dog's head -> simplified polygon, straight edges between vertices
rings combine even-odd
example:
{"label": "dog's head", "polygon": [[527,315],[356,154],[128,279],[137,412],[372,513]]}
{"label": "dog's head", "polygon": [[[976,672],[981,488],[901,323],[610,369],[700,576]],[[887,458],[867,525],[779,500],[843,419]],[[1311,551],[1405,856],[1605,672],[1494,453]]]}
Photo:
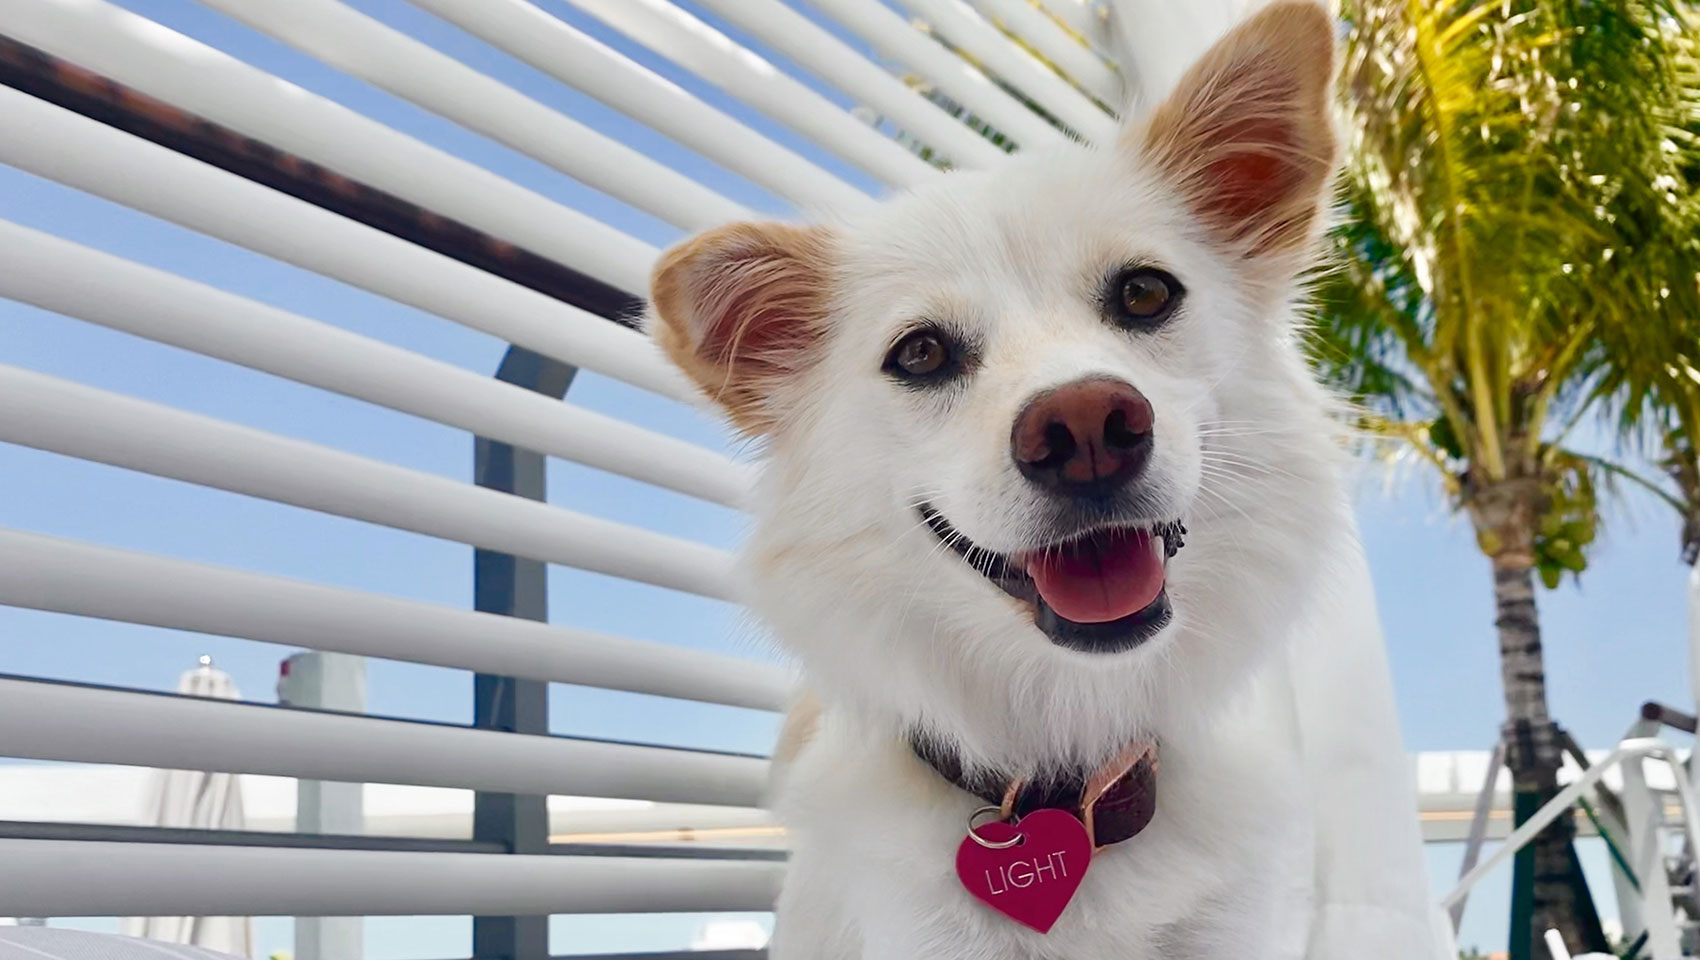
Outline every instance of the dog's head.
{"label": "dog's head", "polygon": [[[1019,157],[991,173],[954,174],[882,205],[860,220],[832,226],[737,224],[696,237],[667,253],[654,274],[655,338],[742,430],[765,439],[771,457],[749,552],[754,606],[803,657],[822,692],[913,724],[947,728],[974,757],[1011,763],[1027,752],[1097,754],[1155,718],[1178,688],[1197,695],[1253,658],[1255,644],[1282,628],[1305,572],[1307,536],[1333,506],[1326,421],[1294,344],[1291,299],[1316,247],[1336,152],[1329,111],[1334,35],[1328,16],[1312,3],[1278,3],[1218,44],[1159,108],[1101,148]],[[1052,728],[1030,738],[1009,724]]]}

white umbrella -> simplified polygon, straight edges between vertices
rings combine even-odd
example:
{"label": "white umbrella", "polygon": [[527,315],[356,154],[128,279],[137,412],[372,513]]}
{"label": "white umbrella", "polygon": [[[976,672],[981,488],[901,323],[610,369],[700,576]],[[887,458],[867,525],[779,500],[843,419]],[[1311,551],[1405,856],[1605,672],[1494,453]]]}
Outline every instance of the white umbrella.
{"label": "white umbrella", "polygon": [[694,938],[689,949],[693,951],[748,949],[763,949],[769,944],[769,933],[763,925],[753,920],[720,918],[707,921]]}
{"label": "white umbrella", "polygon": [[[154,770],[141,822],[149,825],[176,828],[240,830],[246,827],[239,781],[235,774],[180,770]],[[133,917],[123,919],[121,930],[128,935],[197,946],[243,957],[252,956],[253,933],[251,919],[231,917]],[[198,667],[181,675],[176,692],[182,695],[234,700],[241,696],[230,675],[213,667],[210,657],[203,656]]]}

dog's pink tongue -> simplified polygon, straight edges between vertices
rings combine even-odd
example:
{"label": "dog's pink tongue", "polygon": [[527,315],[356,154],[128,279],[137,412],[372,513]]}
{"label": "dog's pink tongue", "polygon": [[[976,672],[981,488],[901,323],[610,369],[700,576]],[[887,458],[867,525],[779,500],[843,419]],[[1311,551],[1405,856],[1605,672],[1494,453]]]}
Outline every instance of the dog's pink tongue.
{"label": "dog's pink tongue", "polygon": [[1059,551],[1053,550],[1027,558],[1027,572],[1034,580],[1039,594],[1057,615],[1078,623],[1099,623],[1117,620],[1142,610],[1154,602],[1165,584],[1161,542],[1144,531],[1116,531],[1100,534]]}

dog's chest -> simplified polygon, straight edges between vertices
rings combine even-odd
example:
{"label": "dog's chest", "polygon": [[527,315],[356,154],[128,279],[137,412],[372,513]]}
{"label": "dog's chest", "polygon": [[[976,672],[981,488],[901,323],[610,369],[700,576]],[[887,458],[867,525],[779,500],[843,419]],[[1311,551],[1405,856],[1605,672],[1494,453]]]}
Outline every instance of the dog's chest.
{"label": "dog's chest", "polygon": [[[966,818],[979,802],[939,783],[889,784],[892,791],[837,810],[830,840],[811,845],[816,830],[800,830],[798,866],[840,891],[844,923],[856,932],[866,958],[884,960],[1214,960],[1219,957],[1280,957],[1276,942],[1302,937],[1302,931],[1282,931],[1282,924],[1304,915],[1310,837],[1298,798],[1301,785],[1279,760],[1229,749],[1204,761],[1165,755],[1156,815],[1143,833],[1094,855],[1076,893],[1049,934],[1038,934],[993,911],[964,890],[955,870],[955,851],[965,836]],[[993,881],[1006,890],[1013,879],[1049,884],[1055,875],[1018,861],[1013,872]]]}
{"label": "dog's chest", "polygon": [[[915,869],[874,881],[887,889],[859,917],[869,944],[887,943],[890,949],[869,950],[868,957],[926,957],[936,960],[1169,960],[1277,955],[1260,949],[1282,913],[1283,882],[1307,866],[1293,862],[1300,845],[1272,843],[1271,836],[1192,835],[1182,826],[1155,822],[1144,835],[1096,854],[1076,893],[1053,928],[1045,935],[1026,929],[967,895],[955,876],[944,876],[917,863]],[[1039,866],[1023,867],[1019,860],[1004,882],[1054,883]],[[1275,825],[1277,830],[1292,826],[1288,819]]]}

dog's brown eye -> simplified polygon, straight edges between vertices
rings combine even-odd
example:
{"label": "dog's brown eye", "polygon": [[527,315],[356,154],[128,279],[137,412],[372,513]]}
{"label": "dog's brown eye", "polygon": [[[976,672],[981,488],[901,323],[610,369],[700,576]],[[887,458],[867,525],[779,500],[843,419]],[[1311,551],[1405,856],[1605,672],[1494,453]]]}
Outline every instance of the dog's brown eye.
{"label": "dog's brown eye", "polygon": [[1182,292],[1180,285],[1172,276],[1162,271],[1146,268],[1127,270],[1116,281],[1114,305],[1123,319],[1144,326],[1149,326],[1164,320],[1173,310]]}
{"label": "dog's brown eye", "polygon": [[901,386],[911,389],[924,390],[945,385],[970,372],[976,364],[977,352],[974,342],[944,326],[929,322],[924,322],[898,339],[888,352],[882,367],[883,372]]}
{"label": "dog's brown eye", "polygon": [[1141,317],[1154,317],[1166,309],[1170,299],[1170,292],[1167,284],[1160,278],[1150,274],[1132,276],[1125,281],[1122,292],[1124,307],[1130,315]]}
{"label": "dog's brown eye", "polygon": [[923,377],[935,374],[944,369],[950,359],[949,350],[937,334],[923,331],[909,335],[898,344],[892,356],[892,362],[905,374],[916,377]]}
{"label": "dog's brown eye", "polygon": [[1122,291],[1123,306],[1130,315],[1145,318],[1154,317],[1166,310],[1171,298],[1171,291],[1162,278],[1151,273],[1137,273],[1130,276],[1124,281]]}

